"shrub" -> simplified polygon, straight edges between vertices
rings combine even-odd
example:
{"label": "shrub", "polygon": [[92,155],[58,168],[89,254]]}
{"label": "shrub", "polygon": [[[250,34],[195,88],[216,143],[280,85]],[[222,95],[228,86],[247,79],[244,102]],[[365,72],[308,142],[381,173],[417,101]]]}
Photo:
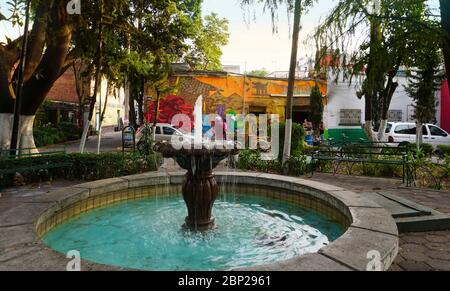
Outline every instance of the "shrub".
{"label": "shrub", "polygon": [[[257,171],[262,172],[281,173],[282,169],[281,163],[277,160],[269,161],[262,160],[260,152],[253,150],[245,150],[240,153],[238,164],[238,168],[242,170]],[[284,166],[284,173],[294,176],[299,176],[303,175],[308,172],[309,166],[306,156],[302,155],[293,156],[288,160]]]}
{"label": "shrub", "polygon": [[[301,125],[296,123],[293,123],[292,129],[291,150],[291,156],[299,156],[303,153],[304,147],[305,135],[305,131]],[[280,123],[280,128],[279,132],[280,136],[280,146],[279,161],[281,162],[282,160],[284,147],[285,127],[285,123]]]}
{"label": "shrub", "polygon": [[308,164],[307,157],[303,155],[299,155],[301,156],[293,156],[285,163],[284,168],[286,174],[293,176],[300,176],[306,174],[309,170],[310,165]]}
{"label": "shrub", "polygon": [[[147,156],[140,155],[139,153],[113,153],[91,154],[92,153],[80,154],[59,154],[17,159],[13,160],[7,159],[0,159],[0,169],[25,168],[29,166],[32,162],[36,164],[57,164],[62,161],[66,162],[70,162],[73,166],[65,168],[49,169],[47,173],[50,178],[62,178],[70,180],[84,180],[89,181],[123,176],[136,174],[148,171],[155,171],[161,162],[160,156],[154,153]],[[39,170],[34,170],[23,173],[27,180],[32,181],[38,180],[39,176]],[[12,182],[4,177],[0,177],[0,186],[7,186]]]}
{"label": "shrub", "polygon": [[261,153],[256,150],[244,150],[240,152],[239,159],[237,165],[238,168],[244,170],[256,171],[265,172],[279,172],[281,167],[280,168],[280,163],[278,160],[270,161],[266,161],[261,159]]}
{"label": "shrub", "polygon": [[78,128],[77,126],[70,123],[63,123],[56,125],[49,124],[42,126],[34,128],[34,133],[33,131],[36,146],[39,147],[60,143],[68,141],[76,140],[80,139],[82,133],[82,129]]}
{"label": "shrub", "polygon": [[[420,147],[421,150],[423,154],[427,156],[431,156],[432,155],[434,151],[433,146],[429,144],[423,143]],[[413,154],[417,153],[417,144],[413,143],[411,144],[409,144],[409,149]]]}
{"label": "shrub", "polygon": [[439,145],[437,148],[439,149],[437,150],[439,155],[443,157],[448,156],[450,156],[450,145]]}

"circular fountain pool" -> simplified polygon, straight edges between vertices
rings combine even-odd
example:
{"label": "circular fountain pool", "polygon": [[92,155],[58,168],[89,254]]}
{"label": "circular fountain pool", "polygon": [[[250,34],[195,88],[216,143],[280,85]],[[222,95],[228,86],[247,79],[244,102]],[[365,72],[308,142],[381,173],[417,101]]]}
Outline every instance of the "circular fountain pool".
{"label": "circular fountain pool", "polygon": [[383,270],[388,270],[398,251],[398,232],[394,221],[388,213],[374,202],[365,199],[359,195],[341,188],[298,178],[256,173],[216,173],[217,182],[220,186],[220,194],[214,206],[215,227],[205,232],[192,232],[182,228],[183,221],[187,213],[186,205],[181,195],[186,174],[162,171],[86,183],[51,192],[35,201],[50,204],[43,212],[34,209],[36,237],[39,256],[56,260],[58,264],[35,261],[36,268],[58,270],[66,268],[68,251],[76,250],[81,252],[83,270],[128,269],[157,270],[292,270],[367,270],[368,253],[376,250],[381,256]]}
{"label": "circular fountain pool", "polygon": [[94,210],[66,222],[53,229],[43,239],[46,244],[55,250],[65,253],[71,250],[79,250],[83,259],[103,264],[127,268],[146,270],[225,270],[266,264],[289,259],[309,253],[314,253],[342,235],[345,230],[341,225],[316,212],[289,203],[260,196],[225,194],[216,202],[213,211],[216,218],[216,228],[206,232],[194,232],[183,230],[180,225],[187,213],[185,204],[180,195],[170,195],[162,198],[155,197],[126,202]]}

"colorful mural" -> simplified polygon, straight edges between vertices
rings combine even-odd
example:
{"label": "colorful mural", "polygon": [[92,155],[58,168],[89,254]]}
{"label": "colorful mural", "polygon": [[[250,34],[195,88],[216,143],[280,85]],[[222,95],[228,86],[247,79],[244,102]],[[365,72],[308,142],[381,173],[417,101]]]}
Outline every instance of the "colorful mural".
{"label": "colorful mural", "polygon": [[[193,106],[200,95],[204,96],[204,114],[218,114],[224,117],[227,112],[233,112],[237,114],[246,113],[256,113],[279,114],[282,120],[285,115],[286,99],[288,83],[286,79],[275,79],[252,77],[241,75],[224,73],[208,72],[197,72],[184,72],[175,74],[170,80],[170,84],[174,86],[177,96],[181,96],[185,104]],[[316,82],[315,80],[297,80],[295,83],[294,98],[294,106],[303,110],[308,110],[309,106],[309,96],[312,88]],[[178,110],[186,110],[191,107],[180,107],[180,99],[173,99],[173,96],[162,97],[161,103],[166,108],[172,108],[160,113],[160,122],[167,121],[169,111],[171,114],[184,113]],[[326,80],[319,80],[318,84],[323,95],[326,96],[327,92]],[[150,90],[147,95],[154,96]],[[154,109],[154,103],[149,106]]]}

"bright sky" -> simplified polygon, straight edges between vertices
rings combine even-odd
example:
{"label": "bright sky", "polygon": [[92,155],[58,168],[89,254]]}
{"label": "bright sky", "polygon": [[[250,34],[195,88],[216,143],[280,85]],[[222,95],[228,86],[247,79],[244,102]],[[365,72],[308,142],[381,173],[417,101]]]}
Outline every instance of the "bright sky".
{"label": "bright sky", "polygon": [[[278,33],[272,34],[272,21],[269,12],[264,13],[261,5],[256,6],[247,13],[241,8],[239,0],[204,0],[203,10],[204,16],[213,12],[218,13],[220,17],[227,18],[231,24],[229,26],[230,38],[229,44],[223,48],[222,64],[227,65],[240,65],[242,73],[246,68],[247,71],[264,68],[270,71],[287,71],[289,67],[289,62],[291,50],[290,29],[289,24],[292,26],[293,17],[289,23],[284,6],[279,12]],[[336,4],[339,0],[319,0],[302,19],[302,27],[299,54],[301,59],[313,55],[313,47],[307,47],[304,43],[308,35]],[[0,41],[5,41],[4,36],[6,35],[13,38],[19,34],[19,28],[14,28],[3,21],[0,24]],[[0,0],[0,12],[8,14],[5,10],[7,0]],[[428,0],[433,7],[439,7],[438,0]],[[250,19],[249,23],[244,20]]]}
{"label": "bright sky", "polygon": [[[222,17],[229,19],[230,42],[223,50],[222,64],[227,65],[241,65],[241,73],[245,70],[250,71],[256,69],[266,68],[269,72],[276,71],[288,71],[291,49],[291,30],[288,24],[293,25],[293,16],[289,24],[286,12],[280,11],[277,35],[272,33],[272,24],[271,17],[269,12],[263,13],[263,8],[260,4],[260,6],[251,11],[251,23],[245,24],[245,14],[239,4],[240,0],[204,0],[203,12],[205,15],[215,11]],[[305,58],[314,54],[315,47],[309,47],[304,44],[307,37],[336,4],[339,0],[319,0],[302,19],[302,29],[300,39],[299,58]],[[431,6],[439,8],[439,0],[429,0]]]}

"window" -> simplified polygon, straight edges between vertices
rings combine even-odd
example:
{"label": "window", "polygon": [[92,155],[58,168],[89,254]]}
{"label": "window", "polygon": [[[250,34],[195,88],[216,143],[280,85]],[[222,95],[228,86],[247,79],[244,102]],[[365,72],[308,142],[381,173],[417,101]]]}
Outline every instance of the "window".
{"label": "window", "polygon": [[167,127],[163,127],[163,131],[164,135],[173,135],[175,133],[175,129]]}
{"label": "window", "polygon": [[342,109],[340,112],[340,125],[361,125],[361,117],[362,113],[361,110],[357,109]]}
{"label": "window", "polygon": [[161,130],[159,126],[157,126],[156,129],[156,134],[161,134]]}
{"label": "window", "polygon": [[[414,125],[402,124],[404,125],[398,125],[395,129],[395,134],[416,135],[416,128],[418,128]],[[421,134],[425,135],[428,135],[428,131],[425,125],[422,127],[423,133]]]}
{"label": "window", "polygon": [[444,131],[437,127],[433,126],[429,126],[430,131],[432,136],[436,136],[447,137],[448,135],[448,134],[444,132]]}
{"label": "window", "polygon": [[393,125],[389,123],[388,123],[386,127],[386,132],[384,133],[390,133],[391,130]]}
{"label": "window", "polygon": [[403,117],[403,113],[402,110],[389,110],[388,116],[388,120],[391,122],[402,122]]}
{"label": "window", "polygon": [[[398,125],[395,129],[395,134],[411,134],[412,129],[410,125]],[[414,135],[415,133],[415,127],[414,129]]]}

